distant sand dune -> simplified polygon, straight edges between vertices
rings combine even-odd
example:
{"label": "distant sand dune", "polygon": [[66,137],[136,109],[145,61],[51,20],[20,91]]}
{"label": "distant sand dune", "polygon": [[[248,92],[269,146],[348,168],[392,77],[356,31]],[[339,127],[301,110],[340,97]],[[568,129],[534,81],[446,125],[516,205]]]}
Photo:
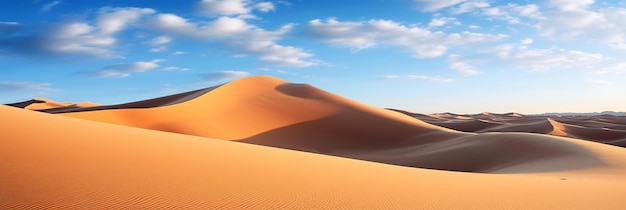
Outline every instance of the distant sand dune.
{"label": "distant sand dune", "polygon": [[608,115],[590,116],[528,116],[515,113],[500,114],[484,113],[473,115],[458,115],[450,113],[438,114],[433,114],[439,118],[434,118],[423,115],[408,112],[400,110],[393,110],[424,121],[428,123],[460,131],[481,133],[490,132],[520,132],[546,134],[595,141],[623,147],[626,147],[626,116],[612,116]]}

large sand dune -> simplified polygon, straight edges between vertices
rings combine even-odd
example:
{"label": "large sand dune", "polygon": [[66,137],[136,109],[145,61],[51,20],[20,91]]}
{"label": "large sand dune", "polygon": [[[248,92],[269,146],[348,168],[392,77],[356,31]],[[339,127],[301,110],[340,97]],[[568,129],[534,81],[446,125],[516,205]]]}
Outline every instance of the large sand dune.
{"label": "large sand dune", "polygon": [[[555,119],[523,121],[538,132],[552,135],[515,132],[466,133],[433,125],[432,121],[446,122],[452,119],[468,121],[466,128],[496,129],[508,122],[484,115],[525,118],[518,114],[499,115],[488,113],[476,116],[436,115],[421,115],[424,121],[396,112],[373,107],[349,100],[307,85],[289,83],[272,77],[256,76],[241,79],[221,86],[138,102],[111,106],[33,111],[0,105],[2,135],[0,151],[0,209],[13,208],[250,208],[338,208],[371,209],[460,208],[491,209],[517,208],[554,209],[618,209],[626,205],[621,195],[626,193],[626,149],[605,144],[554,135],[571,136],[587,132],[574,130],[580,125]],[[595,120],[595,124],[618,126],[613,121]]]}

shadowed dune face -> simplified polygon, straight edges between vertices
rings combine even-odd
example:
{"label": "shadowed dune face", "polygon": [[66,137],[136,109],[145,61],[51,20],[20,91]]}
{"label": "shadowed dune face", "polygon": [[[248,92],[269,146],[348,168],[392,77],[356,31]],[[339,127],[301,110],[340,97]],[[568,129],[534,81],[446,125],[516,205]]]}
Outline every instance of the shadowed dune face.
{"label": "shadowed dune face", "polygon": [[[554,158],[581,158],[586,164],[563,167],[555,165],[527,172],[572,170],[586,168],[601,167],[605,164],[591,152],[566,140],[554,139],[550,137],[514,134],[478,135],[463,133],[432,125],[396,112],[368,106],[318,89],[310,85],[289,83],[272,77],[257,76],[241,79],[208,91],[203,89],[173,96],[156,104],[168,104],[168,100],[177,101],[177,104],[144,108],[122,108],[65,113],[61,115],[149,129],[290,149],[378,162],[406,166],[457,171],[489,173],[505,169],[511,170],[518,165]],[[487,125],[485,128],[503,124],[484,118],[469,123]],[[439,118],[455,117],[449,114]]]}

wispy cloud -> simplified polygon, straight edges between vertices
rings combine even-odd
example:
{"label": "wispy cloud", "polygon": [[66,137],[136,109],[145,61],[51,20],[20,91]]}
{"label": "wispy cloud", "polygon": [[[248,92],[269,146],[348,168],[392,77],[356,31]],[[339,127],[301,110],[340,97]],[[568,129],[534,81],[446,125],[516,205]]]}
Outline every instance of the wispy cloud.
{"label": "wispy cloud", "polygon": [[290,24],[285,25],[274,31],[268,31],[247,23],[245,19],[233,17],[222,16],[212,21],[201,23],[196,23],[174,14],[159,14],[152,19],[147,23],[147,27],[164,33],[183,38],[204,41],[221,40],[221,44],[228,49],[232,50],[238,55],[247,55],[249,54],[257,56],[263,61],[274,64],[284,66],[305,67],[319,64],[320,62],[314,59],[312,54],[301,48],[286,46],[277,43],[285,34],[294,27]]}
{"label": "wispy cloud", "polygon": [[247,0],[203,0],[196,4],[196,11],[201,14],[208,16],[236,16],[240,18],[253,18],[255,17],[251,14],[253,10],[257,10],[261,12],[267,12],[272,11],[276,8],[271,2],[260,2],[255,4],[251,1]]}
{"label": "wispy cloud", "polygon": [[468,75],[475,75],[480,74],[480,71],[476,70],[474,66],[470,64],[469,60],[464,59],[461,55],[452,54],[454,55],[450,55],[446,58],[449,64],[449,68],[458,71],[463,74]]}
{"label": "wispy cloud", "polygon": [[[137,21],[143,15],[154,13],[154,10],[142,8],[104,8],[98,11],[97,23],[93,25],[87,22],[76,21],[59,23],[49,23],[35,29],[20,25],[19,31],[13,30],[10,35],[0,36],[0,48],[3,48],[5,54],[11,55],[42,56],[75,55],[87,55],[110,58],[111,57],[120,57],[112,49],[117,42],[115,34],[122,30],[130,24]],[[4,28],[9,27],[9,24],[3,23],[0,27]]]}
{"label": "wispy cloud", "polygon": [[204,81],[209,82],[217,82],[221,81],[230,80],[243,77],[250,75],[250,73],[248,72],[242,71],[228,70],[224,70],[226,71],[212,72],[206,73],[201,75],[201,77]]}
{"label": "wispy cloud", "polygon": [[137,73],[149,71],[157,68],[159,65],[158,63],[164,61],[160,59],[156,59],[151,61],[138,62],[122,64],[118,64],[106,66],[94,71],[88,71],[78,72],[81,74],[92,77],[105,77],[118,78],[129,77],[133,73]]}
{"label": "wispy cloud", "polygon": [[405,25],[389,20],[374,20],[353,22],[349,21],[342,22],[332,18],[325,21],[316,19],[309,22],[308,31],[309,36],[336,45],[350,48],[356,51],[374,47],[378,45],[389,45],[401,47],[411,54],[415,58],[431,58],[443,56],[452,47],[470,46],[476,44],[496,41],[507,37],[501,34],[496,35],[492,34],[474,33],[465,31],[460,33],[453,33],[447,34],[440,31],[432,31],[428,29],[413,25]]}
{"label": "wispy cloud", "polygon": [[611,47],[618,49],[626,49],[626,26],[623,22],[626,18],[626,8],[594,6],[594,1],[590,0],[578,1],[552,0],[548,2],[554,9],[545,13],[545,17],[536,25],[540,36],[556,39],[572,39],[582,37],[588,40],[598,41],[606,44]]}
{"label": "wispy cloud", "polygon": [[41,12],[47,12],[49,11],[54,7],[60,4],[62,2],[58,1],[53,1],[49,3],[43,5],[40,9]]}
{"label": "wispy cloud", "polygon": [[595,68],[595,65],[607,60],[602,54],[582,52],[583,51],[569,50],[558,48],[535,48],[521,47],[511,44],[504,44],[492,48],[491,52],[499,59],[512,62],[514,65],[532,70],[568,69],[573,68],[584,70],[585,69]]}
{"label": "wispy cloud", "polygon": [[187,71],[191,69],[189,68],[179,67],[171,66],[167,66],[169,67],[164,67],[163,70],[168,71]]}
{"label": "wispy cloud", "polygon": [[462,2],[467,1],[465,0],[449,0],[445,1],[437,0],[413,0],[414,3],[417,8],[423,11],[428,11],[430,12],[453,6]]}

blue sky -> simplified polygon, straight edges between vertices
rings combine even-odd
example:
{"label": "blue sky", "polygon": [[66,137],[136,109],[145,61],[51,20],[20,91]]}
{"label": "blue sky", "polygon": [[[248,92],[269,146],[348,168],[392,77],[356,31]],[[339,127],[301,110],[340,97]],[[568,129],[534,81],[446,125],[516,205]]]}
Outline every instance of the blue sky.
{"label": "blue sky", "polygon": [[448,1],[424,0],[309,1],[305,0],[205,0],[183,1],[149,0],[26,0],[0,2],[0,103],[23,101],[36,97],[45,97],[60,101],[91,101],[104,104],[116,104],[166,95],[216,85],[249,75],[272,75],[292,82],[309,83],[326,90],[370,105],[402,109],[422,113],[453,112],[459,113],[500,112],[540,113],[547,112],[588,112],[610,110],[626,112],[626,3],[618,1],[568,0],[527,1],[452,0]]}

